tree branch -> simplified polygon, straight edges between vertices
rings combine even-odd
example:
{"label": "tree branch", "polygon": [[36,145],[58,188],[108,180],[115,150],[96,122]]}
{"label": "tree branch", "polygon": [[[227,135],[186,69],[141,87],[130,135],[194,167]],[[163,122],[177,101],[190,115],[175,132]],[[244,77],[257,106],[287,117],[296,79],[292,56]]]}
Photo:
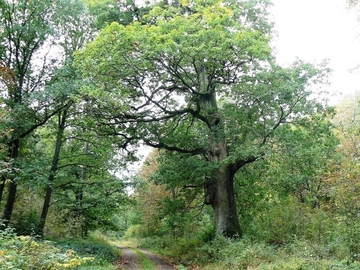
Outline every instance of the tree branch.
{"label": "tree branch", "polygon": [[240,169],[247,164],[254,162],[262,157],[263,156],[258,157],[254,156],[250,156],[245,159],[240,159],[238,160],[234,163],[230,165],[230,169],[233,174],[234,174]]}
{"label": "tree branch", "polygon": [[143,138],[143,140],[145,144],[154,148],[158,148],[165,149],[170,151],[174,151],[179,153],[195,155],[199,154],[203,154],[207,152],[208,150],[202,147],[189,150],[174,146],[170,146],[165,144],[161,142],[158,143],[150,142],[150,140],[144,140]]}

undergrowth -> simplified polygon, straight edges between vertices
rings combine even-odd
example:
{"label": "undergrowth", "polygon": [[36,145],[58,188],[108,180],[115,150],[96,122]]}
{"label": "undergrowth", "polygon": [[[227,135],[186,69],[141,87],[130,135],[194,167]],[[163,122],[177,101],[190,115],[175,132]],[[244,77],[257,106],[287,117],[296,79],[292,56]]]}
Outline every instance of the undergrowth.
{"label": "undergrowth", "polygon": [[85,240],[81,239],[70,239],[59,242],[40,240],[35,237],[29,236],[17,236],[11,228],[0,230],[0,269],[29,270],[57,270],[70,269],[93,270],[111,270],[115,269],[113,262],[119,258],[120,252],[117,248],[107,243],[106,239],[100,239],[93,237]]}
{"label": "undergrowth", "polygon": [[[93,269],[101,269],[100,266],[105,267],[110,267],[105,269],[111,269],[110,265],[113,265],[116,260],[120,258],[120,250],[116,246],[112,245],[108,239],[102,235],[95,232],[86,239],[78,239],[80,238],[72,239],[65,239],[57,242],[57,247],[64,249],[71,249],[81,256],[92,256],[94,259],[90,266],[96,266],[98,267]],[[87,267],[81,269],[92,269]]]}
{"label": "undergrowth", "polygon": [[331,269],[360,269],[360,217],[344,218],[333,219],[329,213],[319,209],[306,209],[301,205],[289,201],[285,204],[269,207],[258,213],[248,225],[244,239],[229,239],[215,234],[211,234],[211,230],[193,231],[186,231],[181,237],[170,234],[144,238],[138,237],[137,243],[143,247],[172,258],[174,263],[181,264],[190,268],[195,266],[199,269],[209,270],[224,269],[259,269],[263,270],[278,269],[312,269],[316,270]]}
{"label": "undergrowth", "polygon": [[180,239],[180,241],[166,241],[160,238],[154,239],[143,239],[141,247],[151,248],[156,251],[172,258],[174,263],[184,265],[183,269],[191,269],[196,266],[196,269],[209,270],[236,269],[278,270],[287,269],[309,269],[313,270],[336,269],[342,270],[351,269],[360,269],[360,262],[348,257],[341,246],[336,248],[332,245],[323,246],[317,245],[309,241],[296,239],[282,246],[278,246],[257,240],[250,239],[246,239],[237,240],[225,238],[217,235],[214,239],[206,243],[201,243],[200,240],[192,239]]}
{"label": "undergrowth", "polygon": [[332,253],[332,247],[317,246],[310,242],[301,240],[297,240],[282,246],[277,246],[262,242],[257,241],[253,241],[249,239],[236,240],[226,239],[218,235],[214,240],[202,246],[199,253],[204,255],[203,261],[198,261],[206,270],[221,269],[259,269],[263,270],[278,269],[320,269],[360,269],[360,262],[351,259],[339,253]]}
{"label": "undergrowth", "polygon": [[67,269],[74,269],[82,265],[85,265],[94,261],[94,257],[90,256],[81,256],[72,249],[62,249],[55,246],[53,242],[47,241],[39,241],[30,236],[18,236],[9,228],[0,231],[0,269],[31,270],[35,269],[40,270],[50,270],[54,269],[58,270]]}

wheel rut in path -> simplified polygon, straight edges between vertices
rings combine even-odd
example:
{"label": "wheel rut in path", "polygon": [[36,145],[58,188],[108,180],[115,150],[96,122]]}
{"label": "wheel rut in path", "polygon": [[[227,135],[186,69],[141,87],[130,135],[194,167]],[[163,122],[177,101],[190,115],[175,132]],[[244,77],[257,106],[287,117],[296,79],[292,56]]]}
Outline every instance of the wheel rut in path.
{"label": "wheel rut in path", "polygon": [[144,269],[141,262],[142,261],[141,256],[142,253],[147,259],[151,261],[157,270],[173,270],[177,269],[177,268],[171,265],[164,259],[160,256],[153,253],[149,251],[141,249],[119,246],[117,247],[121,249],[121,259],[117,266],[117,270],[140,270]]}

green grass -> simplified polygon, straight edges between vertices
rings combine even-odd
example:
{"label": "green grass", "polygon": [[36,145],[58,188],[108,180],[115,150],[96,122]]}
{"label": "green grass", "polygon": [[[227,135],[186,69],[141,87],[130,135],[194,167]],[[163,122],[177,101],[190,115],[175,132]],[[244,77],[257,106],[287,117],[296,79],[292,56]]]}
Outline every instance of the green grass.
{"label": "green grass", "polygon": [[83,265],[78,269],[85,270],[115,270],[114,262],[120,257],[120,250],[104,237],[99,237],[99,235],[89,237],[88,239],[65,239],[57,242],[57,247],[64,249],[70,249],[74,251],[81,256],[93,256],[94,260]]}
{"label": "green grass", "polygon": [[155,264],[150,260],[146,257],[146,255],[139,250],[137,249],[131,249],[134,251],[138,254],[139,257],[143,268],[147,270],[155,270],[157,269]]}

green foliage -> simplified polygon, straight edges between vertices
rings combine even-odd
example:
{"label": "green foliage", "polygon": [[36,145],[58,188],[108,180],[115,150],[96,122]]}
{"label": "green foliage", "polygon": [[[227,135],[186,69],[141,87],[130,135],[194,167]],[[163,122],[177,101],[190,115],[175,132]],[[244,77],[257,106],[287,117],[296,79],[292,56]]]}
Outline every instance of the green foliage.
{"label": "green foliage", "polygon": [[275,251],[274,247],[270,246],[260,243],[253,243],[250,241],[245,239],[240,241],[236,241],[218,236],[214,240],[209,243],[201,248],[202,253],[207,255],[213,263],[211,267],[214,267],[214,269],[221,269],[221,267],[227,268],[238,269],[246,269],[260,265],[263,261],[270,261],[273,259]]}
{"label": "green foliage", "polygon": [[87,5],[90,12],[95,19],[93,21],[93,25],[96,29],[100,30],[109,24],[113,22],[117,22],[123,25],[127,25],[135,21],[143,21],[143,15],[147,14],[151,8],[150,5],[140,6],[131,0],[122,1],[110,0],[83,0]]}
{"label": "green foliage", "polygon": [[[119,211],[119,205],[127,202],[123,193],[123,187],[121,182],[117,180],[111,180],[107,182],[95,181],[91,184],[93,185],[86,186],[86,183],[80,185],[81,189],[77,189],[77,186],[73,185],[71,190],[63,192],[63,194],[67,194],[68,198],[54,207],[55,209],[62,218],[62,223],[67,224],[63,229],[65,234],[75,236],[86,237],[90,231],[93,231],[97,229],[108,230],[117,230],[117,226],[113,219],[113,215]],[[81,192],[83,197],[80,201],[78,195],[76,194]],[[98,189],[101,185],[101,190]]]}
{"label": "green foliage", "polygon": [[360,264],[358,261],[351,262],[342,248],[343,243],[337,243],[335,242],[331,245],[318,245],[311,241],[306,241],[294,239],[292,242],[280,247],[267,244],[259,240],[251,240],[246,238],[240,241],[228,239],[217,236],[214,240],[209,243],[204,245],[196,252],[197,256],[197,264],[204,265],[201,269],[256,269],[260,270],[269,269],[345,269],[357,269]]}
{"label": "green foliage", "polygon": [[53,242],[45,241],[39,242],[29,236],[17,236],[8,229],[4,231],[0,231],[0,269],[19,269],[26,270],[37,269],[42,270],[59,269],[73,269],[79,266],[93,261],[94,257],[81,257],[72,249],[63,250],[55,247]]}
{"label": "green foliage", "polygon": [[197,253],[198,249],[201,245],[202,243],[201,238],[197,237],[190,238],[184,237],[180,237],[182,238],[176,238],[176,243],[170,244],[169,242],[168,251],[172,257],[180,261],[185,264],[191,264],[197,261]]}
{"label": "green foliage", "polygon": [[296,239],[304,239],[320,245],[325,245],[336,236],[338,227],[331,220],[331,216],[322,209],[312,209],[311,207],[303,205],[297,203],[291,198],[284,199],[280,200],[275,197],[270,197],[266,208],[259,211],[253,221],[252,228],[252,235],[257,239],[261,239],[269,244],[282,245],[289,243]]}
{"label": "green foliage", "polygon": [[139,237],[141,238],[145,238],[147,234],[146,229],[147,228],[145,228],[139,224],[135,225],[133,225],[129,226],[124,234],[123,239],[127,240],[130,239]]}
{"label": "green foliage", "polygon": [[30,209],[30,210],[26,212],[22,212],[20,211],[16,213],[16,217],[14,219],[14,223],[13,221],[12,226],[18,235],[24,235],[36,237],[38,236],[39,230],[38,231],[39,221],[40,221],[38,212],[34,209]]}
{"label": "green foliage", "polygon": [[[204,263],[209,262],[209,258],[202,254],[201,248],[204,243],[199,235],[194,234],[192,237],[173,237],[172,235],[154,236],[146,238],[134,238],[138,244],[142,247],[152,250],[159,254],[161,254],[172,259],[173,261],[180,262],[185,265],[188,265],[196,263]],[[201,261],[202,258],[205,261]]]}
{"label": "green foliage", "polygon": [[[39,206],[44,187],[51,187],[54,193],[46,229],[47,235],[85,237],[97,229],[116,230],[120,227],[125,238],[137,237],[142,245],[160,251],[187,265],[210,265],[207,269],[356,269],[360,267],[359,168],[359,121],[357,111],[344,113],[337,122],[337,138],[329,121],[333,113],[313,98],[312,90],[326,79],[327,69],[298,61],[288,68],[275,66],[270,48],[271,26],[267,19],[268,1],[174,1],[170,6],[166,0],[152,7],[137,8],[133,1],[93,0],[84,1],[94,17],[89,16],[81,0],[31,1],[0,1],[0,48],[0,86],[6,94],[1,97],[0,124],[3,131],[0,135],[0,161],[3,184],[18,184],[17,203],[12,223],[19,234],[36,235],[39,218]],[[101,269],[118,259],[119,250],[103,239],[95,238],[65,240],[56,247],[49,241],[40,242],[31,237],[18,237],[8,228],[0,231],[0,267],[24,269],[63,269],[83,266],[79,269]],[[226,169],[235,176],[236,203],[246,237],[241,241],[217,236],[213,221],[214,215],[204,203],[204,185],[218,170]],[[170,151],[161,151],[152,172],[137,187],[133,196],[137,202],[124,208],[128,201],[123,182],[114,176],[116,170],[121,171],[128,160],[134,160],[133,149],[140,142]],[[63,146],[52,181],[48,176],[59,119],[47,120],[57,112],[64,112],[64,108],[70,115],[61,138]],[[51,62],[41,53],[43,46],[57,44],[67,58]],[[13,138],[20,138],[19,156],[7,157]],[[97,38],[75,54],[76,64],[72,65],[73,52],[81,48],[93,35],[92,26],[101,30]],[[86,267],[88,260],[81,257],[91,253],[95,266]],[[120,158],[115,146],[128,155]],[[32,56],[43,57],[43,67]],[[20,92],[14,92],[15,84]],[[219,145],[226,149],[221,153]],[[66,37],[54,40],[55,36]]]}
{"label": "green foliage", "polygon": [[339,161],[339,156],[336,152],[339,142],[334,132],[334,126],[323,116],[315,115],[311,118],[301,122],[297,125],[289,126],[285,126],[277,130],[278,142],[274,148],[273,154],[269,157],[268,172],[268,180],[274,184],[279,186],[281,191],[286,194],[292,194],[297,197],[299,201],[315,207],[320,207],[320,205],[329,194],[328,188],[325,184],[324,178],[331,173],[332,168],[334,164]]}
{"label": "green foliage", "polygon": [[57,246],[62,249],[69,249],[73,250],[78,254],[82,256],[92,256],[94,259],[93,264],[96,265],[103,266],[113,262],[119,258],[120,252],[118,248],[112,245],[105,241],[90,237],[89,239],[72,239],[64,240],[57,242]]}
{"label": "green foliage", "polygon": [[[70,65],[73,52],[83,46],[86,40],[90,39],[91,31],[89,24],[89,17],[81,0],[38,1],[10,0],[1,2],[0,11],[0,45],[2,49],[0,55],[1,79],[1,87],[4,87],[1,105],[9,112],[12,132],[11,136],[1,137],[2,142],[6,142],[8,149],[8,156],[6,160],[12,160],[14,167],[1,177],[10,181],[9,189],[13,192],[3,193],[8,196],[3,212],[7,223],[12,217],[17,230],[22,234],[30,231],[30,222],[37,227],[40,221],[35,222],[35,213],[29,213],[28,209],[23,209],[18,213],[12,216],[15,202],[16,193],[28,188],[32,193],[32,197],[36,199],[42,188],[55,186],[49,175],[55,176],[57,164],[51,164],[50,154],[52,143],[50,134],[39,132],[34,135],[35,131],[44,126],[53,116],[58,114],[62,115],[73,103],[71,97],[78,88],[78,83],[75,79],[74,72]],[[40,211],[35,206],[30,211]],[[40,147],[40,140],[46,147]],[[57,163],[59,158],[55,157]],[[21,200],[17,199],[21,204]]]}

